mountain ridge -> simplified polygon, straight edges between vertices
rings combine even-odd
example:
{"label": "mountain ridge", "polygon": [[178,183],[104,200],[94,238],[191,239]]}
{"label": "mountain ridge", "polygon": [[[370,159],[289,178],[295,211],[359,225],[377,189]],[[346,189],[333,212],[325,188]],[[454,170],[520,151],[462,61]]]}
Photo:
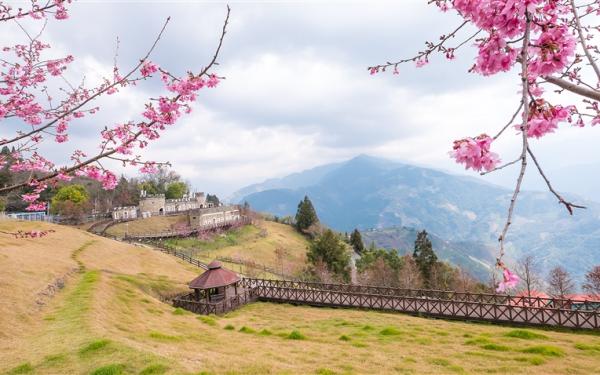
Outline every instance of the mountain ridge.
{"label": "mountain ridge", "polygon": [[[239,195],[241,201],[247,201],[256,209],[280,216],[293,215],[300,200],[306,195],[310,197],[322,222],[336,230],[347,231],[354,229],[405,227],[424,229],[449,242],[479,243],[486,246],[496,247],[499,230],[503,226],[512,191],[474,177],[453,175],[443,171],[361,155],[345,162],[322,165],[314,174],[314,169],[294,174],[293,184],[285,177],[269,183],[253,185],[253,193]],[[538,253],[545,271],[557,264],[565,265],[579,279],[590,265],[600,263],[600,255],[595,249],[600,248],[600,204],[589,201],[582,201],[589,209],[579,211],[572,217],[560,206],[556,204],[556,198],[549,193],[534,191],[522,191],[519,197],[512,226],[507,239],[507,253],[514,259],[529,253]],[[467,245],[466,256],[474,249]],[[575,198],[572,194],[566,193],[566,198]],[[490,260],[476,258],[485,262]]]}

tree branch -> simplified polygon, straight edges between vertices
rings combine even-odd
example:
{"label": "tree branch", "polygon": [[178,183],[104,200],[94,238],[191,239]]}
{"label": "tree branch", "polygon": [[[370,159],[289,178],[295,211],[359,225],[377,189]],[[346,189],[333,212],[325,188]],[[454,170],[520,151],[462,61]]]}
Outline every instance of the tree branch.
{"label": "tree branch", "polygon": [[535,156],[529,146],[527,150],[538,170],[541,176],[544,180],[550,192],[558,199],[560,204],[563,204],[570,214],[573,215],[573,208],[586,209],[585,206],[578,205],[571,202],[567,201],[554,189],[549,180],[545,174]]}
{"label": "tree branch", "polygon": [[522,150],[520,158],[521,162],[521,168],[508,210],[507,219],[500,236],[498,240],[500,244],[500,253],[497,262],[498,266],[502,266],[502,259],[504,255],[504,246],[507,233],[511,223],[517,198],[519,194],[526,170],[527,164],[528,134],[527,134],[529,110],[528,94],[529,90],[528,73],[528,49],[530,37],[530,22],[531,24],[528,11],[526,14],[526,25],[524,33],[523,44],[521,52],[521,60],[522,70],[521,74],[522,86],[522,95],[521,104],[523,107],[523,124],[521,129],[522,135]]}
{"label": "tree branch", "polygon": [[589,62],[593,69],[599,81],[600,81],[600,70],[597,65],[595,61],[591,55],[588,49],[582,29],[580,20],[574,0],[570,0],[571,8],[572,8],[575,25],[576,30],[577,30],[580,43]]}
{"label": "tree branch", "polygon": [[548,82],[558,86],[566,90],[582,96],[584,96],[593,100],[600,101],[600,91],[594,90],[579,86],[575,84],[559,78],[550,76],[545,76],[544,79]]}

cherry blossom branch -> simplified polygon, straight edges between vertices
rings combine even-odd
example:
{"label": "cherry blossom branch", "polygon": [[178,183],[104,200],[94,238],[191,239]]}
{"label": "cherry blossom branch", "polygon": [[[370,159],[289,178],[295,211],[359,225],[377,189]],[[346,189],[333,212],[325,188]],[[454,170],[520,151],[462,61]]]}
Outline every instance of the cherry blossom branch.
{"label": "cherry blossom branch", "polygon": [[577,31],[580,43],[585,54],[597,77],[600,82],[600,70],[595,61],[591,55],[584,37],[582,29],[581,24],[576,5],[574,0],[570,0],[570,2],[573,14],[573,18],[575,23],[575,27]]}
{"label": "cherry blossom branch", "polygon": [[[97,168],[89,166],[95,162],[103,169],[100,160],[106,158],[116,158],[124,162],[128,162],[133,165],[139,163],[139,157],[129,159],[113,157],[115,153],[129,154],[130,146],[135,142],[139,142],[141,148],[150,140],[158,138],[158,130],[163,130],[166,125],[172,125],[180,115],[179,108],[190,108],[186,102],[194,101],[196,97],[194,92],[203,87],[216,87],[219,78],[211,74],[209,80],[203,80],[200,76],[207,75],[209,70],[217,64],[217,59],[222,46],[230,14],[230,8],[227,6],[227,14],[218,44],[214,54],[207,66],[197,75],[189,72],[187,79],[174,79],[169,83],[163,76],[163,80],[167,85],[168,90],[178,93],[173,98],[163,97],[154,100],[159,101],[159,112],[157,112],[151,103],[146,105],[146,111],[142,114],[151,121],[136,123],[128,123],[111,130],[105,129],[102,133],[104,140],[101,145],[101,152],[94,157],[81,161],[85,155],[79,151],[71,158],[76,161],[73,166],[54,171],[37,178],[32,175],[24,182],[1,188],[0,194],[32,185],[37,186],[35,193],[39,196],[40,189],[45,186],[43,182],[81,171],[85,168],[90,172],[97,176]],[[152,72],[156,72],[159,68],[152,64],[138,64],[144,77],[149,76]],[[114,175],[110,174],[108,182],[113,188],[116,181]],[[152,48],[153,49],[164,30],[164,26]],[[135,125],[140,129],[134,132],[130,129]],[[110,143],[115,143],[115,147],[108,148]],[[34,194],[30,194],[28,198],[35,199]],[[140,136],[145,136],[146,140],[140,140]],[[151,162],[153,167],[158,163]],[[116,139],[122,143],[117,144]],[[147,58],[148,54],[142,62]]]}
{"label": "cherry blossom branch", "polygon": [[47,10],[49,10],[58,6],[59,4],[64,3],[64,0],[59,0],[61,1],[55,2],[48,1],[45,6],[42,7],[37,9],[33,9],[24,13],[19,12],[19,13],[12,15],[9,14],[10,8],[5,11],[7,15],[2,15],[0,18],[0,22],[6,21],[14,19],[19,18],[36,13],[43,12]]}
{"label": "cherry blossom branch", "polygon": [[517,109],[514,113],[509,121],[493,138],[493,140],[495,140],[499,138],[503,133],[514,121],[517,116],[521,111],[521,110],[523,107],[523,101],[521,100],[519,105]]}
{"label": "cherry blossom branch", "polygon": [[573,93],[595,100],[600,102],[600,91],[594,90],[579,86],[575,84],[559,78],[550,76],[543,77],[546,81],[562,88]]}
{"label": "cherry blossom branch", "polygon": [[7,145],[32,136],[54,125],[61,120],[74,113],[87,104],[103,94],[117,86],[127,82],[129,78],[138,70],[149,57],[157,45],[161,38],[170,20],[170,17],[168,17],[162,27],[152,45],[143,58],[139,61],[137,65],[132,69],[121,79],[114,82],[113,83],[102,88],[88,98],[77,105],[67,110],[48,123],[29,132],[21,134],[11,139],[0,141],[0,146]]}
{"label": "cherry blossom branch", "polygon": [[[454,37],[462,28],[468,24],[468,21],[465,21],[455,29],[447,35],[440,36],[440,41],[436,44],[431,43],[426,50],[411,58],[400,60],[396,62],[388,62],[384,64],[368,67],[368,70],[377,72],[380,70],[385,71],[385,69],[392,66],[396,67],[401,64],[412,61],[417,61],[427,57],[433,52],[437,49],[441,48],[449,39]],[[473,36],[469,38],[470,40]]]}
{"label": "cherry blossom branch", "polygon": [[507,167],[515,164],[522,160],[522,159],[521,155],[520,157],[510,162],[508,162],[500,166],[493,168],[492,170],[480,172],[480,175],[486,175],[493,172],[503,169]]}
{"label": "cherry blossom branch", "polygon": [[530,147],[528,147],[527,150],[530,156],[537,168],[539,173],[544,180],[549,190],[558,200],[559,204],[563,204],[568,211],[570,215],[573,215],[573,208],[586,209],[585,206],[575,204],[571,202],[565,200],[552,186],[550,180],[546,176],[539,163],[537,159],[533,153]]}
{"label": "cherry blossom branch", "polygon": [[521,104],[523,107],[523,123],[521,131],[522,138],[521,165],[520,171],[509,207],[506,221],[501,234],[498,239],[500,247],[500,253],[497,262],[498,266],[503,267],[502,259],[505,252],[504,247],[505,245],[506,235],[511,224],[514,210],[524,177],[527,166],[528,132],[527,129],[528,127],[527,120],[529,116],[529,99],[528,95],[529,91],[528,68],[528,49],[530,37],[530,21],[529,16],[526,11],[526,19],[523,43],[521,54],[521,67],[522,95]]}

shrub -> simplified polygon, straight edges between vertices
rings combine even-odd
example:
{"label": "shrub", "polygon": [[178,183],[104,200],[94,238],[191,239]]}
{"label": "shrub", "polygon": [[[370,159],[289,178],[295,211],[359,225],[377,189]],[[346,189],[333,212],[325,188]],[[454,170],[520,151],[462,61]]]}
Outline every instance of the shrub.
{"label": "shrub", "polygon": [[112,364],[104,366],[98,368],[91,373],[91,375],[118,375],[122,374],[124,369],[124,365],[120,364]]}
{"label": "shrub", "polygon": [[260,335],[269,336],[267,335],[272,335],[272,332],[267,329],[264,329],[259,332]]}
{"label": "shrub", "polygon": [[399,335],[402,333],[397,329],[393,327],[387,327],[385,328],[379,332],[379,334],[384,336]]}
{"label": "shrub", "polygon": [[294,330],[286,337],[287,339],[296,340],[305,340],[303,339],[307,338],[298,331]]}
{"label": "shrub", "polygon": [[482,346],[483,349],[497,351],[509,351],[510,349],[510,348],[504,345],[501,345],[493,343],[489,343]]}
{"label": "shrub", "polygon": [[518,329],[510,331],[503,335],[507,337],[512,337],[529,340],[534,339],[547,339],[548,337],[544,335],[526,330]]}
{"label": "shrub", "polygon": [[540,346],[535,346],[527,348],[522,350],[522,352],[526,353],[539,354],[545,356],[560,357],[564,355],[564,351],[561,349],[557,347],[546,345],[538,345]]}
{"label": "shrub", "polygon": [[178,307],[174,309],[172,313],[174,315],[183,315],[187,313],[185,310],[179,307]]}
{"label": "shrub", "polygon": [[162,364],[154,364],[148,366],[142,370],[139,374],[141,375],[145,375],[164,374],[169,369],[168,367]]}
{"label": "shrub", "polygon": [[245,326],[244,326],[239,329],[239,332],[246,333],[255,333],[257,332],[253,329],[249,327]]}
{"label": "shrub", "polygon": [[79,350],[79,354],[84,355],[97,351],[106,347],[110,342],[111,341],[104,339],[100,339],[102,340],[97,340],[90,343],[83,347]]}
{"label": "shrub", "polygon": [[196,318],[206,324],[213,326],[217,326],[215,325],[217,324],[215,319],[209,316],[199,316]]}
{"label": "shrub", "polygon": [[24,363],[20,365],[15,367],[8,372],[8,374],[24,374],[29,373],[33,371],[33,368],[30,363]]}
{"label": "shrub", "polygon": [[350,337],[346,336],[347,335],[343,335],[339,337],[339,340],[344,341],[351,341]]}
{"label": "shrub", "polygon": [[233,325],[229,324],[228,324],[223,328],[226,330],[235,330],[235,327]]}

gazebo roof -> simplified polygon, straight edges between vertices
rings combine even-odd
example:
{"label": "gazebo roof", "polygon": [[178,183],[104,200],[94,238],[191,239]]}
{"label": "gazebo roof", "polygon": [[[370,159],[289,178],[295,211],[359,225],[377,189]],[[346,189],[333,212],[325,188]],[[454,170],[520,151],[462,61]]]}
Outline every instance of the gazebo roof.
{"label": "gazebo roof", "polygon": [[240,277],[234,272],[225,268],[223,268],[221,262],[217,261],[213,261],[208,266],[208,270],[190,282],[189,287],[192,289],[208,289],[230,285],[240,281]]}

